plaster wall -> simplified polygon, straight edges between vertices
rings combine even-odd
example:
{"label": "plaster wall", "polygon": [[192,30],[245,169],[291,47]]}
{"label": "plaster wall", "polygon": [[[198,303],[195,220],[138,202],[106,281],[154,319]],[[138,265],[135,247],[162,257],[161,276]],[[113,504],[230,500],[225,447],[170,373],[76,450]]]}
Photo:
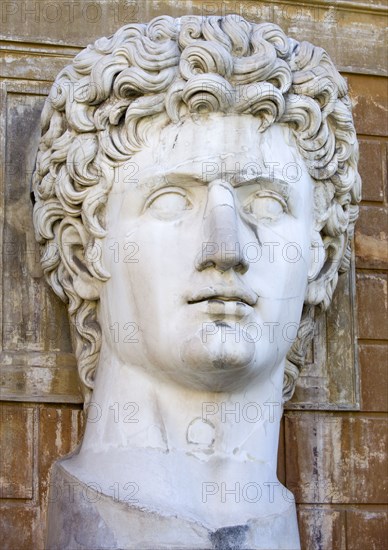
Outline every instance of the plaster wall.
{"label": "plaster wall", "polygon": [[43,548],[49,470],[54,461],[74,448],[82,434],[81,405],[64,306],[42,282],[37,248],[33,236],[29,187],[36,144],[29,136],[38,138],[40,109],[53,79],[78,51],[99,36],[107,35],[126,23],[146,21],[157,15],[216,14],[238,13],[255,21],[266,19],[277,23],[291,36],[302,37],[326,48],[341,71],[348,78],[360,146],[360,169],[363,182],[363,200],[355,238],[357,352],[359,376],[355,384],[356,394],[350,406],[314,402],[307,410],[296,402],[285,413],[282,426],[278,469],[280,480],[294,492],[297,501],[302,548],[308,550],[384,550],[387,538],[387,473],[386,450],[388,398],[388,303],[387,206],[388,110],[386,38],[384,29],[387,15],[383,2],[370,0],[328,2],[188,1],[67,1],[2,1],[1,56],[0,60],[1,110],[0,148],[3,161],[1,188],[2,246],[2,348],[0,360],[0,528],[3,548],[11,550]]}

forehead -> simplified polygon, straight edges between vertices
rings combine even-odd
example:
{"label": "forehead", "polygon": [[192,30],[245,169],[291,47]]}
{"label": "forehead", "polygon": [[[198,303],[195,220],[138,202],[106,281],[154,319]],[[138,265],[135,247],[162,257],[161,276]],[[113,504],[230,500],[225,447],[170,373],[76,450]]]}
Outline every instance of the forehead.
{"label": "forehead", "polygon": [[248,177],[269,177],[284,180],[295,179],[295,172],[307,172],[304,162],[296,148],[294,139],[288,127],[276,123],[263,132],[259,131],[260,121],[251,115],[225,115],[218,112],[210,115],[187,119],[177,124],[170,124],[161,130],[150,131],[146,146],[132,157],[138,171],[140,180],[155,180],[156,185],[158,179],[167,175],[189,176],[195,179],[208,182],[218,178],[238,174]]}

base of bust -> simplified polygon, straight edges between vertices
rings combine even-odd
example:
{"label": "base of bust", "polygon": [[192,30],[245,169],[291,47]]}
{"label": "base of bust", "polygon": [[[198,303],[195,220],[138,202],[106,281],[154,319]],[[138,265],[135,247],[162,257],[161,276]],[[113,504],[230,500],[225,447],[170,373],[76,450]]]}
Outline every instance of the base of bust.
{"label": "base of bust", "polygon": [[51,475],[48,515],[48,525],[46,550],[84,550],[93,548],[115,550],[203,549],[226,550],[300,550],[295,504],[291,504],[279,514],[269,514],[265,517],[254,518],[243,525],[231,525],[212,530],[197,522],[175,515],[160,515],[141,506],[118,501],[111,497],[95,490],[92,484],[87,484],[70,474],[63,465],[63,461],[57,461],[54,466]]}

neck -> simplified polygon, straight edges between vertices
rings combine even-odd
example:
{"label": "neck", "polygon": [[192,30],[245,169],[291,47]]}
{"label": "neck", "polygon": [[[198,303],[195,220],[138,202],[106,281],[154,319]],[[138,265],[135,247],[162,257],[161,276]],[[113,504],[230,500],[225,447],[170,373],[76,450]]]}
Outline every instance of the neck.
{"label": "neck", "polygon": [[[293,513],[292,497],[286,495],[276,476],[277,453],[281,410],[281,397],[283,365],[279,365],[245,389],[229,393],[191,390],[169,381],[157,379],[138,367],[125,364],[114,358],[103,345],[100,363],[83,442],[78,454],[68,461],[67,468],[73,476],[87,483],[97,483],[105,494],[110,495],[115,487],[128,487],[128,479],[138,492],[137,502],[144,508],[187,517],[195,517],[214,526],[237,522],[242,524],[253,517],[268,517],[273,514]],[[219,507],[220,502],[229,504]]]}
{"label": "neck", "polygon": [[199,391],[185,388],[171,381],[157,379],[136,366],[126,365],[109,354],[109,350],[102,346],[98,374],[89,412],[82,452],[98,452],[109,447],[110,451],[129,451],[133,449],[150,448],[164,452],[176,452],[189,453],[206,462],[212,456],[241,460],[246,459],[269,463],[275,468],[278,443],[279,425],[281,414],[281,396],[283,365],[277,366],[265,379],[261,378],[246,388],[232,392],[221,392]]}

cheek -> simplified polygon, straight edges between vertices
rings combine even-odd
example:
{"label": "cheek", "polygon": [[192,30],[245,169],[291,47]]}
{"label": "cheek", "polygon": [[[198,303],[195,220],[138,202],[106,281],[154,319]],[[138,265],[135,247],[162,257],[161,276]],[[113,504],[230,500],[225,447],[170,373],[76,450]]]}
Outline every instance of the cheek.
{"label": "cheek", "polygon": [[152,275],[155,279],[158,277],[165,278],[172,277],[177,278],[181,272],[183,278],[188,274],[187,270],[190,270],[194,264],[194,258],[201,249],[201,245],[196,238],[196,226],[192,217],[183,219],[170,222],[152,221],[147,220],[143,228],[137,232],[134,236],[137,240],[139,248],[139,267],[147,271],[151,271],[151,264],[153,267]]}
{"label": "cheek", "polygon": [[251,244],[246,249],[250,267],[258,281],[262,281],[266,287],[266,294],[281,297],[283,292],[287,296],[293,296],[300,291],[303,295],[307,280],[310,252],[310,241],[306,227],[291,223],[259,228],[260,245]]}

